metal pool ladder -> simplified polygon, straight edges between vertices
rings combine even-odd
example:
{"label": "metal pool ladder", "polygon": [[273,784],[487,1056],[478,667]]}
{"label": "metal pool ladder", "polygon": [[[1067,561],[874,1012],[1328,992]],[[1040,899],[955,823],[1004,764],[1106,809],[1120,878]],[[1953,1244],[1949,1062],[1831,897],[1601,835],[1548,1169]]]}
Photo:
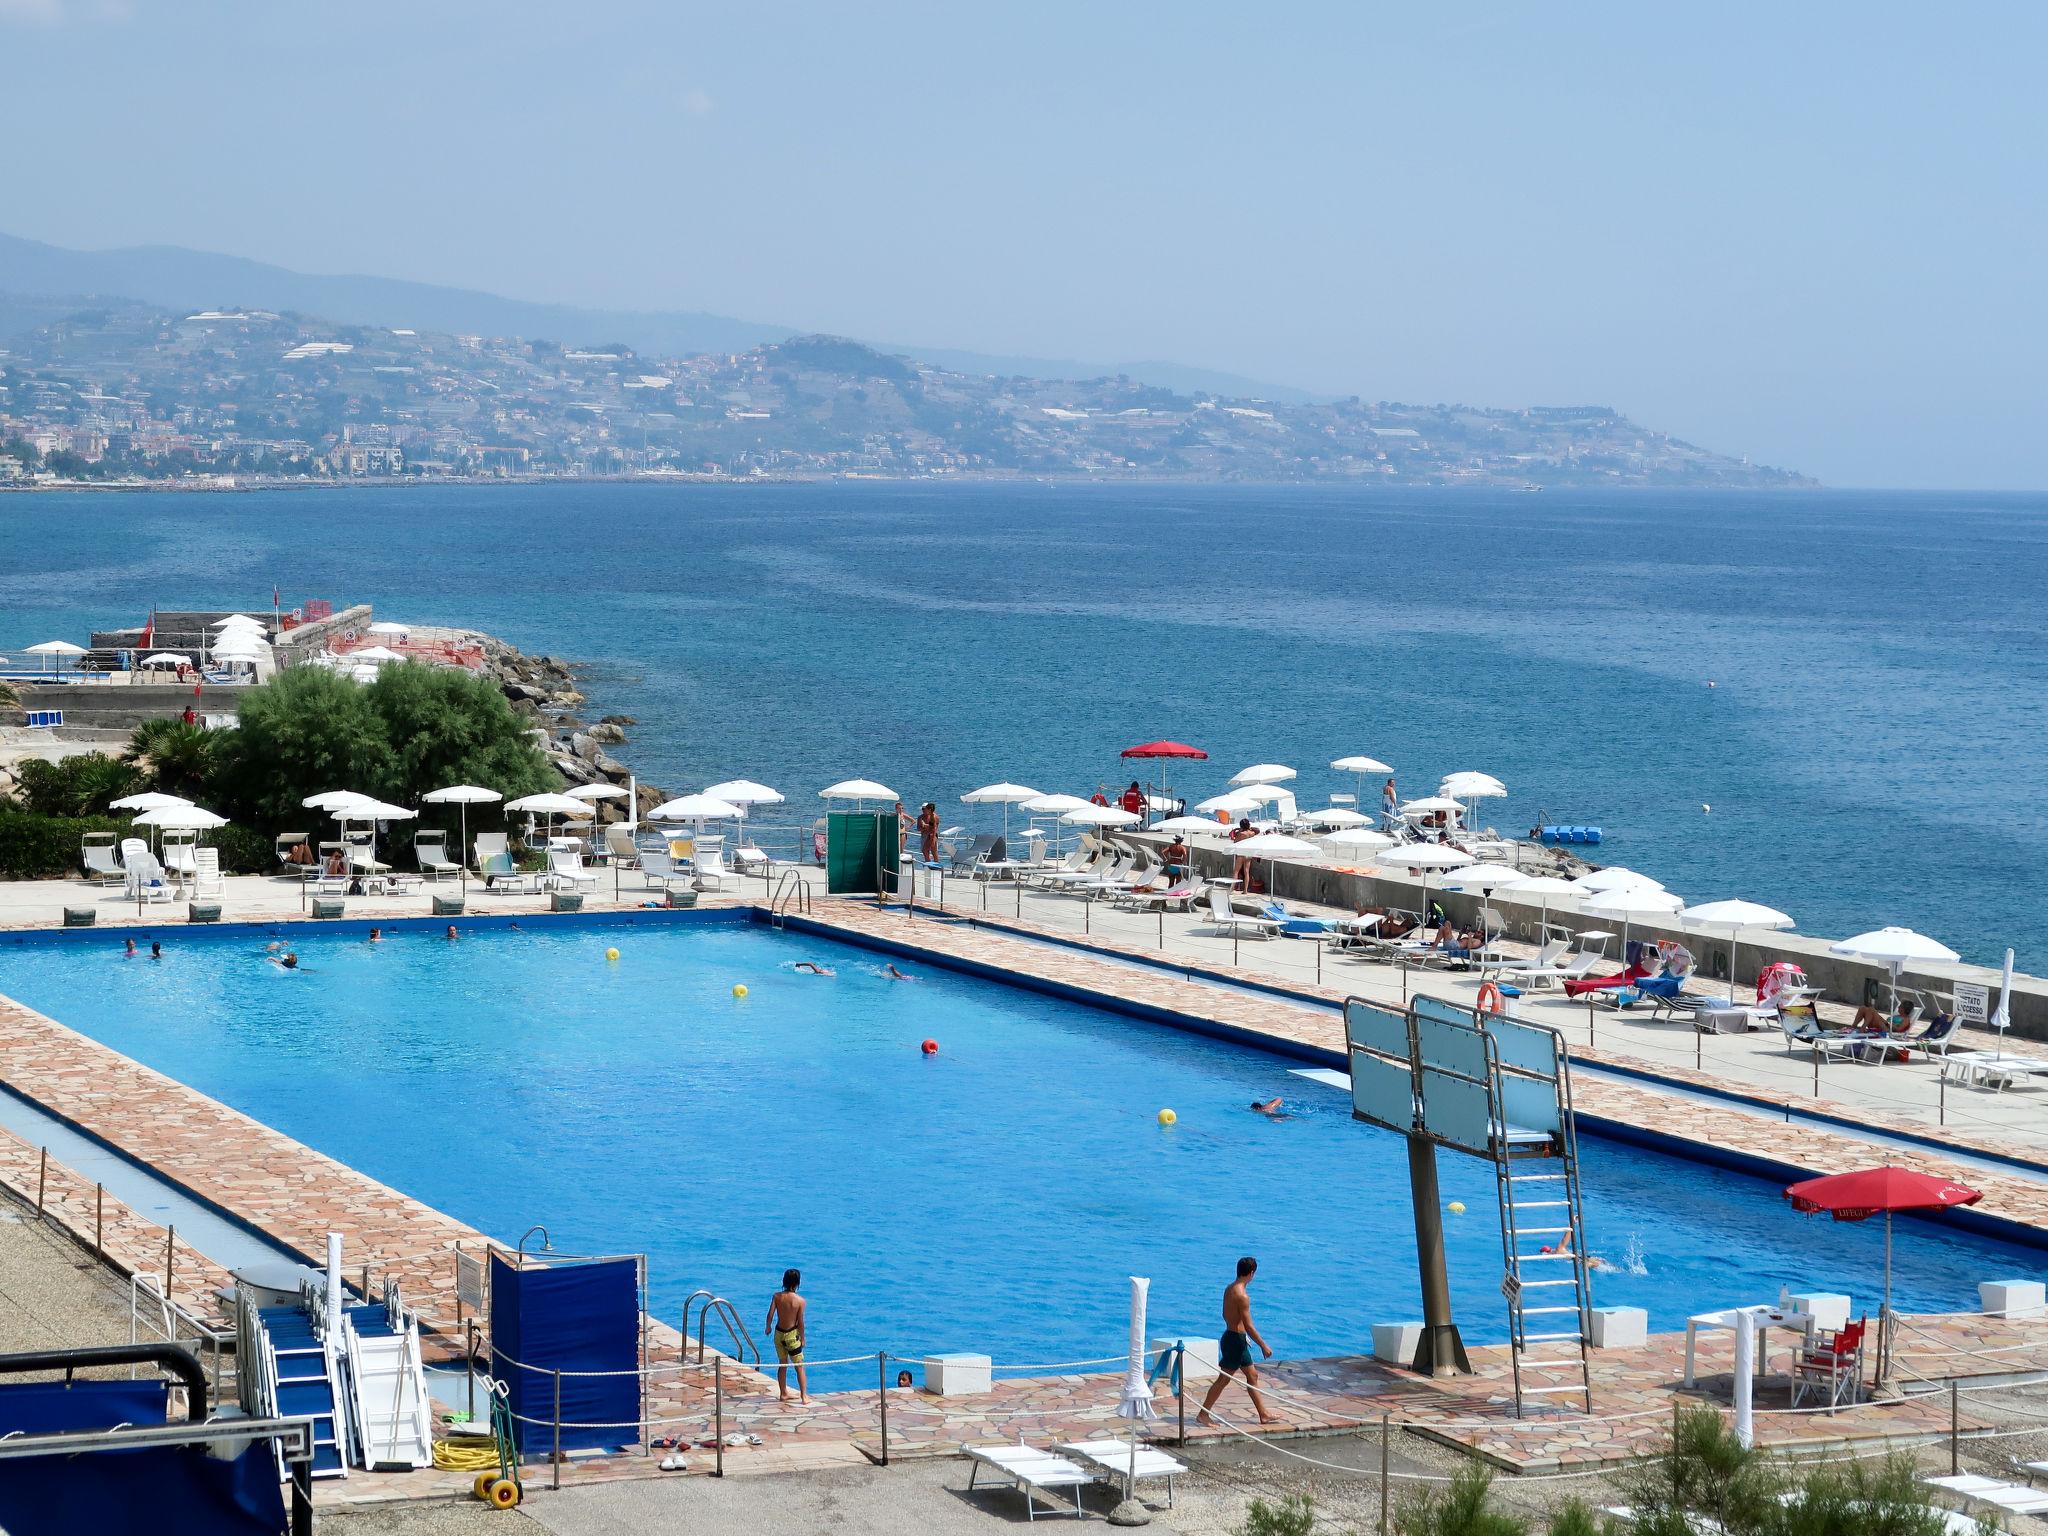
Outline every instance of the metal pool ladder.
{"label": "metal pool ladder", "polygon": [[783,928],[785,916],[791,910],[809,916],[812,909],[810,893],[801,869],[787,869],[778,880],[771,897],[770,910],[771,925],[778,929]]}
{"label": "metal pool ladder", "polygon": [[1514,1097],[1504,1093],[1504,1079],[1514,1078],[1521,1093],[1546,1090],[1555,1096],[1556,1133],[1534,1142],[1508,1136],[1504,1125],[1491,1139],[1499,1196],[1502,1244],[1506,1270],[1501,1289],[1508,1305],[1517,1413],[1521,1413],[1525,1398],[1578,1394],[1585,1413],[1592,1413],[1587,1352],[1591,1324],[1589,1283],[1568,1055],[1560,1039],[1553,1073],[1544,1073],[1523,1062],[1504,1063],[1497,1047],[1486,1051],[1495,1107]]}
{"label": "metal pool ladder", "polygon": [[690,1335],[690,1320],[693,1307],[697,1308],[696,1336],[697,1342],[697,1362],[701,1364],[705,1357],[705,1331],[708,1320],[715,1312],[727,1329],[733,1345],[732,1358],[743,1363],[750,1357],[757,1368],[761,1363],[760,1352],[740,1322],[737,1312],[730,1302],[707,1289],[699,1288],[686,1298],[682,1330],[685,1353]]}

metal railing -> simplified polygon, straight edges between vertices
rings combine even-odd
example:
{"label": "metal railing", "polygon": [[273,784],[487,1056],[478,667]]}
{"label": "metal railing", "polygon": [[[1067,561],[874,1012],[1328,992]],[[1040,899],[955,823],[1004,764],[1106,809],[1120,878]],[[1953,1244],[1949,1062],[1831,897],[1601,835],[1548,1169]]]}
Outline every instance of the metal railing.
{"label": "metal railing", "polygon": [[705,1337],[708,1320],[715,1313],[726,1328],[733,1345],[731,1357],[744,1364],[751,1355],[752,1364],[761,1365],[761,1355],[741,1323],[736,1310],[730,1302],[707,1289],[701,1288],[686,1298],[682,1332],[686,1346],[690,1333],[690,1318],[693,1306],[696,1310],[697,1363],[702,1364],[706,1357]]}

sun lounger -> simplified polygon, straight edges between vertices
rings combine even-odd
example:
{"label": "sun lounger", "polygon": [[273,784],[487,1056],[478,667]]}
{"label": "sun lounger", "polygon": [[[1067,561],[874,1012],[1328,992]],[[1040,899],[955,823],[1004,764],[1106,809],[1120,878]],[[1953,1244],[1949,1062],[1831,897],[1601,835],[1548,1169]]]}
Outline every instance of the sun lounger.
{"label": "sun lounger", "polygon": [[152,853],[138,840],[129,840],[123,844],[123,863],[125,894],[132,899],[138,898],[145,901],[170,901],[173,897],[173,890],[164,868]]}
{"label": "sun lounger", "polygon": [[1128,889],[1111,896],[1112,905],[1129,910],[1149,911],[1162,909],[1185,910],[1200,893],[1200,884],[1191,880],[1183,880],[1163,888]]}
{"label": "sun lounger", "polygon": [[605,828],[605,848],[608,861],[620,868],[630,868],[636,866],[639,856],[639,850],[634,841],[633,833],[624,823],[615,823]]}
{"label": "sun lounger", "polygon": [[1966,1086],[1981,1086],[2002,1092],[2013,1084],[2048,1075],[2048,1062],[1993,1052],[1949,1052],[1941,1058],[1941,1075],[1947,1079],[1959,1081]]}
{"label": "sun lounger", "polygon": [[219,850],[211,846],[195,849],[190,894],[194,899],[224,896],[224,878],[219,866]]}
{"label": "sun lounger", "polygon": [[640,853],[639,868],[645,887],[649,889],[672,890],[680,880],[687,889],[689,878],[687,871],[679,869],[671,855],[665,851],[657,851],[643,846]]}
{"label": "sun lounger", "polygon": [[446,878],[460,877],[461,866],[447,857],[447,834],[443,831],[430,830],[416,835],[414,842],[416,861],[423,876],[432,879],[437,883]]}
{"label": "sun lounger", "polygon": [[1545,942],[1535,957],[1522,959],[1489,955],[1482,960],[1481,978],[1506,981],[1519,986],[1546,985],[1560,977],[1562,959],[1569,946],[1569,940],[1553,939]]}
{"label": "sun lounger", "polygon": [[549,853],[549,868],[545,877],[549,884],[557,887],[573,889],[580,887],[594,890],[597,884],[597,875],[583,867],[580,855],[573,850],[551,849]]}
{"label": "sun lounger", "polygon": [[111,834],[90,834],[86,834],[81,847],[81,862],[88,883],[122,884],[125,879],[125,872],[120,864]]}
{"label": "sun lounger", "polygon": [[1074,1489],[1074,1513],[1077,1518],[1083,1514],[1079,1489],[1094,1481],[1094,1474],[1059,1454],[1020,1444],[965,1448],[974,1465],[970,1473],[969,1492],[973,1491],[980,1467],[986,1466],[1005,1475],[1023,1492],[1028,1520],[1035,1520],[1034,1493],[1066,1488]]}
{"label": "sun lounger", "polygon": [[1965,1498],[1984,1502],[2011,1513],[2022,1514],[2040,1514],[2048,1511],[2048,1492],[1977,1475],[1957,1475],[1924,1479],[1928,1486],[1941,1488]]}
{"label": "sun lounger", "polygon": [[1209,914],[1217,933],[1222,936],[1235,936],[1246,934],[1260,938],[1272,937],[1279,932],[1279,923],[1268,916],[1243,914],[1232,909],[1229,886],[1220,883],[1209,886]]}
{"label": "sun lounger", "polygon": [[1167,1485],[1168,1508],[1174,1507],[1175,1497],[1174,1479],[1186,1473],[1187,1467],[1167,1453],[1141,1441],[1136,1446],[1134,1456],[1131,1441],[1109,1438],[1099,1438],[1086,1441],[1062,1443],[1055,1449],[1095,1469],[1102,1481],[1120,1485],[1127,1476],[1133,1483],[1164,1477]]}

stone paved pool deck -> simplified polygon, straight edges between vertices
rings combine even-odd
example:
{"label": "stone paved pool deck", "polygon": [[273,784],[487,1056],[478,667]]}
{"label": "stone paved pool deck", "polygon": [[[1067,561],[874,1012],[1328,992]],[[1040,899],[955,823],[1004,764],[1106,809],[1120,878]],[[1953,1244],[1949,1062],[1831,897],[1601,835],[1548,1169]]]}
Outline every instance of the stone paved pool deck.
{"label": "stone paved pool deck", "polygon": [[[351,1277],[367,1259],[375,1274],[394,1273],[446,1347],[454,1344],[453,1249],[487,1244],[487,1236],[18,1004],[0,998],[0,1075],[21,1093],[175,1180],[193,1194],[309,1257],[322,1251],[327,1231],[343,1232]],[[1595,1353],[1595,1419],[1513,1420],[1505,1349],[1474,1349],[1475,1376],[1440,1383],[1357,1358],[1276,1363],[1269,1374],[1288,1435],[1359,1431],[1391,1413],[1397,1425],[1457,1442],[1521,1472],[1594,1464],[1661,1446],[1680,1376],[1683,1336],[1664,1334],[1641,1349]],[[1050,945],[1018,932],[819,896],[808,921],[861,942],[891,944],[939,963],[966,963],[1054,981],[1119,1008],[1135,1003],[1183,1014],[1275,1044],[1342,1050],[1336,989],[1298,990],[1300,1001],[1125,963],[1108,943]],[[971,1442],[1072,1437],[1112,1425],[1118,1372],[1006,1379],[980,1398],[936,1400],[917,1392],[890,1390],[890,1455],[938,1454]],[[1809,1123],[1784,1123],[1642,1085],[1586,1077],[1578,1087],[1580,1111],[1713,1148],[1732,1148],[1818,1172],[1868,1164],[1872,1149],[1852,1134]],[[824,1393],[805,1409],[781,1408],[763,1377],[740,1371],[725,1391],[728,1425],[765,1442],[727,1452],[728,1471],[781,1469],[880,1456],[876,1391]],[[41,1182],[46,1213],[124,1272],[156,1273],[165,1255],[165,1231],[114,1199],[96,1205],[91,1183],[0,1132],[0,1179],[31,1202]],[[1930,1381],[1954,1375],[1987,1379],[2048,1370],[2048,1320],[2014,1321],[1970,1315],[1922,1321],[1907,1363]],[[1759,1433],[1772,1444],[1947,1431],[1947,1399],[1866,1406],[1834,1415],[1759,1414]],[[1899,1152],[1895,1159],[1972,1182],[1989,1213],[2048,1232],[2048,1187],[2024,1177],[1956,1167],[1931,1148]],[[317,1486],[322,1504],[464,1494],[467,1473],[361,1474]],[[655,1417],[690,1416],[689,1439],[706,1439],[711,1396],[699,1373],[676,1371],[651,1390]],[[174,1258],[173,1297],[224,1325],[215,1294],[226,1275],[182,1248]],[[639,1453],[577,1461],[561,1470],[564,1484],[659,1474],[656,1459]],[[1726,1404],[1733,1343],[1725,1334],[1700,1338],[1700,1396]],[[422,901],[351,900],[349,916],[375,920],[419,917]],[[295,922],[296,892],[289,888],[246,914],[264,922]],[[542,902],[511,896],[472,909],[539,915]],[[655,1360],[673,1364],[679,1339],[662,1327]],[[705,906],[750,904],[737,895],[706,898]],[[690,1451],[694,1471],[709,1469],[711,1452]],[[1781,1380],[1759,1403],[1783,1402]],[[1840,1104],[1844,1116],[1869,1118],[1866,1109]]]}

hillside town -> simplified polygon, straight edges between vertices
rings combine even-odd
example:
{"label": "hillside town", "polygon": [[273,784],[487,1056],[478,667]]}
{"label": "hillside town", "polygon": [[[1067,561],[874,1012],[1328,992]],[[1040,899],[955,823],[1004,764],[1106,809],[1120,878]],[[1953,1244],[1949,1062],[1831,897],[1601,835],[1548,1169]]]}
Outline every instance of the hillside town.
{"label": "hillside town", "polygon": [[21,489],[133,484],[214,488],[297,482],[582,477],[1070,476],[1238,481],[1316,480],[1398,484],[1768,486],[1810,482],[1650,431],[1605,406],[1498,409],[1340,400],[1304,403],[1180,393],[1120,376],[1078,381],[951,373],[832,336],[803,336],[740,353],[655,358],[621,344],[570,348],[547,341],[329,324],[303,316],[229,307],[176,315],[128,301],[82,301],[79,310],[0,342],[0,485]]}

